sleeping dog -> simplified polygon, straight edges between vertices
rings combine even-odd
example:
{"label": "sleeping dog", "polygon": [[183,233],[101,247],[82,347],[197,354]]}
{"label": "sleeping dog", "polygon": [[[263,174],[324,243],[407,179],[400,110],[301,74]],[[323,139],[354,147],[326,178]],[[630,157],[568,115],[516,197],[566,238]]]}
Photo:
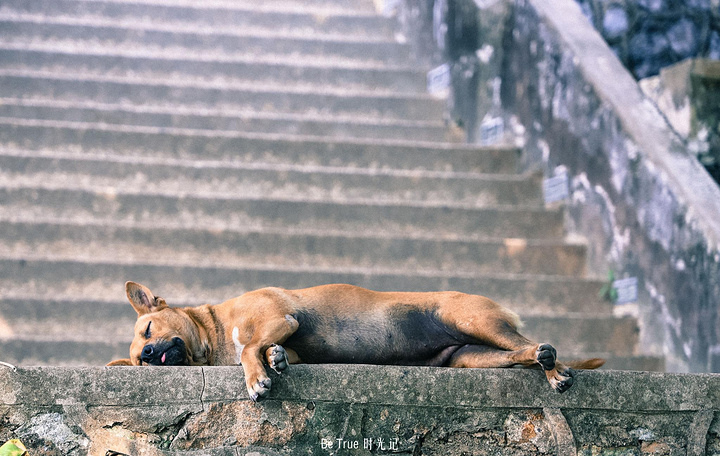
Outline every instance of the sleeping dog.
{"label": "sleeping dog", "polygon": [[557,360],[556,351],[551,345],[535,343],[518,333],[519,319],[515,313],[482,296],[453,292],[378,292],[343,284],[327,285],[297,290],[265,288],[250,292],[216,305],[179,308],[172,308],[143,285],[128,281],[126,285],[127,297],[138,315],[129,359],[115,360],[107,365],[243,365],[249,398],[255,401],[268,395],[271,385],[265,365],[280,373],[293,363],[348,363],[489,368],[520,366],[540,366],[554,390],[562,393],[572,386],[574,377],[573,368],[592,369],[602,366],[604,360],[596,358],[565,364]]}

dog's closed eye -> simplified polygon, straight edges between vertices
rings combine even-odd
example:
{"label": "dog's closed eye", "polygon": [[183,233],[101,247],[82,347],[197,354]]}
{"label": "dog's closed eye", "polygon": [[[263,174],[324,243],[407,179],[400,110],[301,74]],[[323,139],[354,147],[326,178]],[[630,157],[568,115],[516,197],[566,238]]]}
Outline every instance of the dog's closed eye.
{"label": "dog's closed eye", "polygon": [[153,321],[149,322],[145,332],[144,335],[145,338],[148,339],[151,337],[151,333],[150,328],[152,322]]}

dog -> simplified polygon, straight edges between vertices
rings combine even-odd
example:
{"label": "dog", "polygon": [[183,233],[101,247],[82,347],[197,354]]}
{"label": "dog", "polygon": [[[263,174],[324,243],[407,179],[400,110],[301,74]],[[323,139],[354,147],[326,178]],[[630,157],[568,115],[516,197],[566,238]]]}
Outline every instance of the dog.
{"label": "dog", "polygon": [[593,369],[601,366],[605,360],[596,358],[565,364],[558,361],[556,351],[551,345],[532,342],[517,331],[520,324],[517,314],[482,296],[455,292],[378,292],[346,284],[326,285],[297,290],[265,288],[249,292],[219,304],[180,308],[169,307],[163,298],[157,297],[145,286],[127,281],[125,294],[138,315],[130,348],[130,358],[113,361],[107,365],[243,365],[249,399],[256,401],[268,395],[271,385],[265,365],[280,373],[295,363],[347,363],[488,368],[520,366],[542,368],[552,388],[561,393],[569,389],[574,383],[574,369]]}

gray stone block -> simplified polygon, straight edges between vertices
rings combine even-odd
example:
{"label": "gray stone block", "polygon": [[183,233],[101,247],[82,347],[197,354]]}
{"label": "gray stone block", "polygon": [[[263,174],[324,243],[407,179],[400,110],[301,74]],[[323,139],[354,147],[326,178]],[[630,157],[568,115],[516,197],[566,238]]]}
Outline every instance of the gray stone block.
{"label": "gray stone block", "polygon": [[104,454],[107,449],[134,454],[189,454],[193,450],[208,454],[323,454],[328,451],[353,452],[346,446],[370,444],[392,445],[399,451],[438,454],[443,451],[529,455],[603,451],[696,453],[701,442],[714,449],[717,434],[710,422],[718,409],[717,376],[607,372],[579,372],[575,386],[562,396],[552,391],[539,370],[462,369],[328,365],[323,366],[293,366],[280,377],[273,375],[273,388],[270,398],[255,405],[247,400],[241,367],[191,368],[96,368],[78,369],[46,368],[20,369],[0,377],[0,398],[5,416],[0,433],[18,430],[33,441],[56,449],[51,431],[45,424],[52,422],[67,428],[65,441],[76,445],[66,454]]}

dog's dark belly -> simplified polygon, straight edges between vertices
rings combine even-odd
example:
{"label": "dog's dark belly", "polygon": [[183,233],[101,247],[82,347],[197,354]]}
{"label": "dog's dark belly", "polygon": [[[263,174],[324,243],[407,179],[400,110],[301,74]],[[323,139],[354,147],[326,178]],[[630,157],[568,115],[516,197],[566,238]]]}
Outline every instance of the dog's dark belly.
{"label": "dog's dark belly", "polygon": [[471,341],[439,322],[432,312],[425,312],[397,305],[393,310],[382,315],[324,315],[312,310],[304,309],[293,315],[299,322],[299,329],[282,344],[295,351],[304,363],[350,363],[442,366],[457,349]]}

